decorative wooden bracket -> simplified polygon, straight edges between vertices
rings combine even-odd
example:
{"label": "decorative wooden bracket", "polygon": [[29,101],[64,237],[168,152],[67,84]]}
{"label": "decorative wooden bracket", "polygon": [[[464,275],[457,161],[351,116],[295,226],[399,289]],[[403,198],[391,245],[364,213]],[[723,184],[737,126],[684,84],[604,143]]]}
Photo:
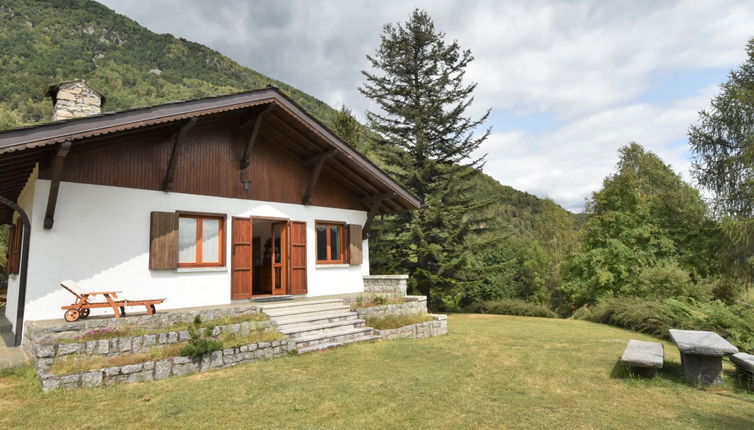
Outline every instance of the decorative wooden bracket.
{"label": "decorative wooden bracket", "polygon": [[253,121],[252,131],[240,162],[240,170],[247,169],[250,165],[250,157],[254,148],[262,121],[265,115],[275,108],[275,103],[270,103],[266,108],[257,114]]}
{"label": "decorative wooden bracket", "polygon": [[179,156],[181,143],[183,142],[185,135],[197,124],[198,120],[196,117],[191,119],[182,126],[178,132],[174,133],[174,142],[170,160],[169,161],[167,172],[163,184],[163,190],[166,192],[172,191],[175,177],[177,162]]}
{"label": "decorative wooden bracket", "polygon": [[52,229],[54,222],[54,217],[61,178],[63,171],[65,160],[70,150],[72,142],[70,139],[59,144],[55,157],[52,162],[51,175],[51,182],[48,196],[48,200],[43,225],[44,229]]}
{"label": "decorative wooden bracket", "polygon": [[391,192],[382,194],[368,197],[362,199],[363,203],[371,205],[364,225],[362,229],[362,236],[364,240],[368,239],[369,235],[369,230],[372,223],[383,201],[391,198],[395,196],[395,193]]}
{"label": "decorative wooden bracket", "polygon": [[337,150],[333,150],[320,154],[305,162],[305,165],[309,166],[313,166],[308,187],[303,197],[303,205],[309,205],[311,201],[314,190],[322,169],[326,160],[332,158],[337,154]]}

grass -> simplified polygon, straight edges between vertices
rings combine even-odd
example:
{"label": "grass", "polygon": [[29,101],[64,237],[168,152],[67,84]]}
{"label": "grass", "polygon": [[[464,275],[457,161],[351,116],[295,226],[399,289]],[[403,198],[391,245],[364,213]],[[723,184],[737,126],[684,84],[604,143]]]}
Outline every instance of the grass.
{"label": "grass", "polygon": [[[179,322],[164,328],[148,329],[133,326],[129,326],[113,329],[106,328],[102,329],[93,329],[83,335],[73,338],[56,339],[57,343],[73,343],[107,339],[128,336],[137,336],[187,330],[191,322]],[[263,313],[256,313],[237,316],[228,316],[203,322],[204,325],[220,326],[229,325],[245,322],[257,322],[269,320],[269,316]]]}
{"label": "grass", "polygon": [[[731,385],[703,390],[686,384],[682,379],[677,349],[666,342],[666,364],[660,375],[652,380],[629,379],[618,361],[628,339],[653,339],[647,336],[614,327],[582,321],[493,315],[450,315],[448,336],[417,340],[403,340],[352,345],[334,350],[246,364],[231,368],[153,382],[42,394],[32,373],[26,369],[0,378],[0,428],[214,428],[410,429],[503,428],[666,428],[670,429],[749,428],[754,420],[754,395],[734,389]],[[82,419],[71,419],[71,411],[86,411]]]}
{"label": "grass", "polygon": [[391,315],[379,318],[367,318],[365,325],[380,330],[396,329],[404,326],[411,325],[434,320],[433,317],[425,313],[421,314],[399,315],[397,316]]}

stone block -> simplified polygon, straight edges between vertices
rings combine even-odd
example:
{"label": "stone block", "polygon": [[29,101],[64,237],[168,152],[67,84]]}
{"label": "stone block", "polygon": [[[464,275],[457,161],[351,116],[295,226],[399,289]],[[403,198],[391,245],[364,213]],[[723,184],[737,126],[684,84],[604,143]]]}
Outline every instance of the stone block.
{"label": "stone block", "polygon": [[80,352],[82,348],[82,343],[64,343],[62,344],[58,344],[57,351],[57,355],[59,356],[72,354]]}
{"label": "stone block", "polygon": [[136,353],[140,353],[142,348],[142,346],[143,336],[134,336],[131,340],[131,347],[133,352]]}
{"label": "stone block", "polygon": [[160,344],[166,344],[167,342],[168,337],[167,333],[160,333],[159,335],[158,333],[157,342]]}
{"label": "stone block", "polygon": [[86,341],[86,346],[85,350],[87,354],[91,355],[95,353],[97,349],[97,341],[88,341],[87,343]]}
{"label": "stone block", "polygon": [[56,389],[60,387],[60,378],[56,376],[51,375],[44,377],[42,380],[42,388],[45,392]]}
{"label": "stone block", "polygon": [[150,371],[154,369],[155,363],[154,361],[148,361],[143,363],[143,369],[146,371]]}
{"label": "stone block", "polygon": [[155,380],[159,380],[164,379],[172,375],[172,367],[173,365],[172,360],[168,359],[166,360],[160,360],[155,363],[154,378]]}
{"label": "stone block", "polygon": [[223,353],[220,349],[219,351],[213,351],[211,354],[211,367],[214,368],[222,367],[223,363]]}
{"label": "stone block", "polygon": [[113,377],[120,374],[121,368],[122,367],[114,366],[116,367],[111,367],[103,369],[104,375],[107,377]]}
{"label": "stone block", "polygon": [[66,388],[73,388],[79,385],[79,383],[81,380],[81,374],[74,374],[70,375],[64,375],[60,377],[60,384]]}
{"label": "stone block", "polygon": [[55,345],[47,344],[38,344],[36,347],[35,353],[38,358],[42,358],[53,357],[55,356]]}
{"label": "stone block", "polygon": [[186,341],[190,340],[190,336],[188,332],[189,331],[184,330],[178,332],[178,340],[181,341]]}
{"label": "stone block", "polygon": [[143,369],[143,367],[142,363],[138,363],[136,364],[126,365],[121,367],[121,373],[124,374],[129,374],[139,372]]}
{"label": "stone block", "polygon": [[122,352],[127,352],[131,351],[131,338],[129,337],[119,338],[119,351]]}
{"label": "stone block", "polygon": [[174,331],[170,331],[172,332],[168,332],[167,337],[167,343],[169,344],[176,343],[178,340],[178,333]]}
{"label": "stone block", "polygon": [[192,362],[192,358],[190,357],[178,356],[180,357],[174,357],[173,360],[174,365],[177,364],[186,364]]}
{"label": "stone block", "polygon": [[181,376],[196,372],[199,370],[199,366],[195,362],[191,362],[184,364],[174,364],[173,371],[173,375],[177,376]]}
{"label": "stone block", "polygon": [[157,336],[153,334],[144,336],[143,345],[146,348],[156,344],[157,342]]}
{"label": "stone block", "polygon": [[93,387],[97,386],[102,385],[103,381],[103,374],[102,370],[95,370],[82,374],[81,381],[82,387]]}

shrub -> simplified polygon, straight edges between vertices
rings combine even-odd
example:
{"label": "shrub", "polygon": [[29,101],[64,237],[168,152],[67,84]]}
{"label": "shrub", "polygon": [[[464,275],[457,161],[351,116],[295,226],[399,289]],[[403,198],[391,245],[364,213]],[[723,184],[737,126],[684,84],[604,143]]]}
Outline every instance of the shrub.
{"label": "shrub", "polygon": [[202,331],[202,322],[200,316],[197,315],[193,323],[187,327],[190,339],[187,345],[181,349],[180,354],[183,356],[189,356],[193,358],[198,358],[210,352],[216,351],[223,348],[223,341],[212,339],[212,333],[215,327],[212,325],[206,325]]}
{"label": "shrub", "polygon": [[464,310],[467,312],[476,313],[501,314],[536,317],[557,318],[557,314],[545,306],[540,304],[528,302],[518,299],[503,299],[480,302],[467,306]]}
{"label": "shrub", "polygon": [[574,318],[609,324],[668,339],[669,329],[706,330],[716,332],[743,350],[754,350],[754,315],[751,310],[739,305],[727,305],[720,301],[701,302],[690,299],[681,300],[677,299],[653,300],[623,297],[606,299],[595,306],[589,311],[580,311],[574,314]]}

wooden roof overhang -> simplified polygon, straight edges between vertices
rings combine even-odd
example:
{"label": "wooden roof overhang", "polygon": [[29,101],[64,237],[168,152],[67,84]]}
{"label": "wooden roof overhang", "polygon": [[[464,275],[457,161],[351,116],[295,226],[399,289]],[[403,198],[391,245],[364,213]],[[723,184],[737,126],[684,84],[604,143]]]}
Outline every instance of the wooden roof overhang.
{"label": "wooden roof overhang", "polygon": [[[364,208],[370,211],[370,219],[375,213],[416,209],[422,202],[364,156],[343,141],[276,88],[269,87],[264,89],[234,94],[128,110],[7,131],[0,134],[0,195],[16,202],[36,163],[48,163],[58,155],[62,144],[70,146],[96,144],[100,136],[125,134],[147,128],[161,128],[172,123],[182,124],[191,119],[247,109],[259,111],[260,106],[274,104],[275,108],[266,115],[262,125],[265,137],[309,165],[324,164],[316,162],[326,158],[327,162],[322,174],[337,179],[339,183],[361,196]],[[12,210],[0,206],[0,224],[11,222]]]}

